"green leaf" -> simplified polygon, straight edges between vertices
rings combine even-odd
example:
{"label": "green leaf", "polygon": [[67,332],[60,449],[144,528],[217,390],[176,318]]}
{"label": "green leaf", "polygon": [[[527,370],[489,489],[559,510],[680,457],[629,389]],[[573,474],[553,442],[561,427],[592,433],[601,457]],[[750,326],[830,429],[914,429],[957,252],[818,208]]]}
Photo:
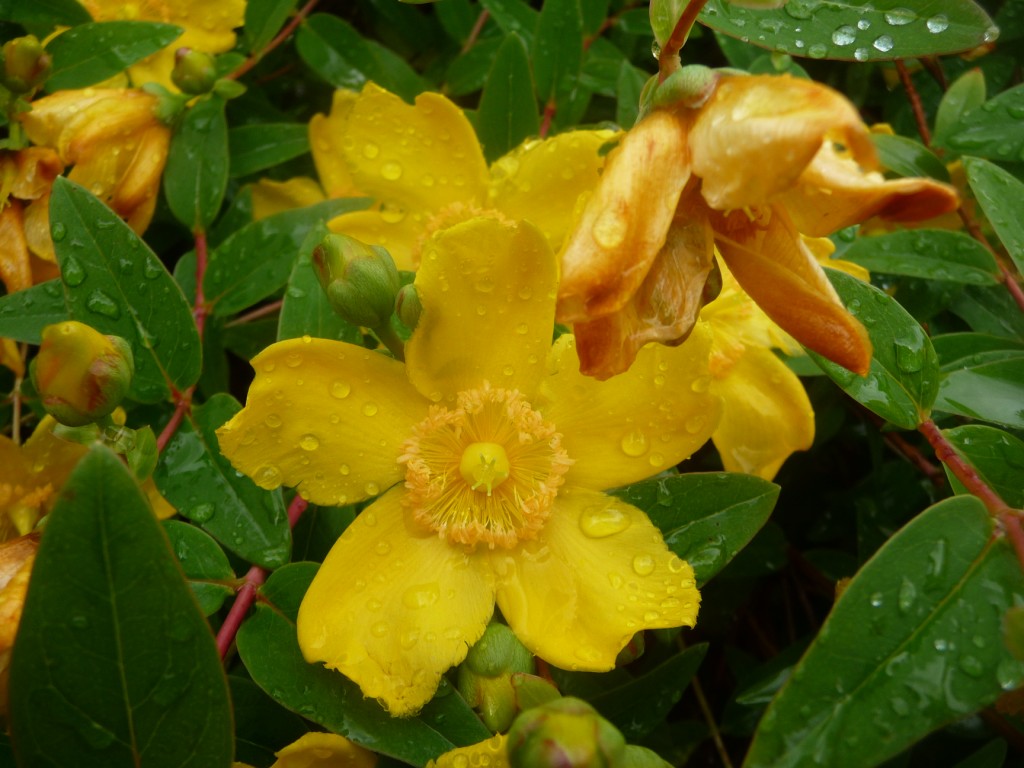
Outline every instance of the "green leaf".
{"label": "green leaf", "polygon": [[345,341],[359,345],[363,339],[361,330],[341,318],[332,308],[321,286],[312,266],[311,255],[315,245],[329,232],[324,224],[320,223],[312,227],[302,245],[289,280],[279,318],[278,340],[308,336]]}
{"label": "green leaf", "polygon": [[958,153],[990,158],[998,160],[1013,162],[1019,161],[1024,150],[1024,136],[1020,130],[1020,122],[1024,114],[1024,83],[1004,91],[980,106],[967,112],[945,134],[945,146]]}
{"label": "green leaf", "polygon": [[[1024,441],[1002,430],[982,425],[966,425],[943,431],[944,435],[953,445],[957,453],[975,469],[982,480],[1012,508],[1024,508]],[[968,492],[951,472],[948,465],[944,464],[948,479],[956,492],[960,494]]]}
{"label": "green leaf", "polygon": [[635,123],[639,113],[639,105],[641,92],[648,78],[647,73],[623,61],[620,67],[617,83],[616,121],[620,126],[628,128]]}
{"label": "green leaf", "polygon": [[687,6],[686,0],[651,0],[649,12],[650,25],[654,34],[656,44],[662,48],[668,41],[678,22]]}
{"label": "green leaf", "polygon": [[857,238],[843,254],[842,258],[859,264],[874,272],[979,285],[993,285],[1000,281],[1000,271],[994,257],[984,246],[966,234],[943,230],[906,230],[884,235]]}
{"label": "green leaf", "polygon": [[945,182],[949,182],[949,173],[942,161],[932,152],[918,141],[901,136],[882,134],[872,134],[871,139],[878,153],[880,162],[883,167],[903,177],[930,177]]}
{"label": "green leaf", "polygon": [[232,764],[232,721],[227,687],[213,637],[185,583],[147,501],[118,457],[106,448],[96,447],[77,465],[50,517],[38,551],[10,668],[10,726],[18,745],[19,765],[26,767],[100,765],[107,767],[226,768]]}
{"label": "green leaf", "polygon": [[[1024,272],[1024,184],[1014,176],[1001,168],[985,160],[964,157],[963,162],[970,186],[990,223],[1019,271]],[[1022,100],[1018,129],[1020,125],[1020,118],[1024,118],[1024,98]]]}
{"label": "green leaf", "polygon": [[949,136],[955,132],[955,127],[967,113],[981,106],[986,97],[986,86],[984,74],[980,68],[973,68],[961,75],[943,95],[939,103],[935,119],[935,128],[931,144],[938,146],[945,146]]}
{"label": "green leaf", "polygon": [[526,46],[518,34],[512,33],[507,36],[499,49],[481,95],[476,128],[487,159],[491,162],[506,153],[530,136],[535,135],[540,131],[533,83]]}
{"label": "green leaf", "polygon": [[224,583],[216,583],[235,579],[235,575],[224,552],[213,539],[197,527],[176,520],[167,520],[162,524],[170,542],[171,547],[186,577],[204,615],[209,616],[219,610],[225,599],[233,593],[233,589]]}
{"label": "green leaf", "polygon": [[583,54],[583,24],[579,0],[545,0],[538,18],[534,43],[530,46],[533,53],[533,72],[536,84],[536,93],[542,102],[559,101],[559,94],[573,89],[580,70]]}
{"label": "green leaf", "polygon": [[934,336],[932,341],[941,365],[941,371],[946,372],[958,370],[968,366],[1024,355],[1024,342],[1007,338],[967,332]]}
{"label": "green leaf", "polygon": [[366,208],[366,198],[350,198],[326,201],[309,207],[279,213],[250,224],[237,231],[210,253],[208,267],[204,280],[204,290],[207,301],[218,316],[226,316],[239,312],[268,297],[284,286],[292,270],[294,261],[310,227],[346,212]]}
{"label": "green leaf", "polygon": [[1024,665],[1014,661],[1000,640],[1002,616],[1013,604],[1024,599],[1024,576],[1007,541],[993,536],[993,523],[980,501],[972,497],[956,497],[932,506],[891,538],[859,572],[838,599],[820,633],[764,716],[746,759],[747,768],[817,764],[839,767],[876,765],[942,725],[983,708],[1024,680]]}
{"label": "green leaf", "polygon": [[308,725],[300,717],[282,707],[265,694],[256,684],[247,678],[229,674],[228,679],[235,718],[236,760],[252,766],[271,766],[275,761],[275,752],[284,745],[291,744],[309,731]]}
{"label": "green leaf", "polygon": [[41,331],[48,325],[64,321],[69,317],[60,280],[54,279],[0,297],[0,337],[9,338],[16,341],[37,344],[41,343]]}
{"label": "green leaf", "polygon": [[75,0],[34,0],[30,3],[23,0],[0,0],[0,19],[25,25],[38,24],[45,25],[47,29],[60,25],[72,26],[92,22],[90,14]]}
{"label": "green leaf", "polygon": [[808,355],[849,395],[873,412],[903,429],[915,429],[927,416],[935,400],[939,385],[938,361],[930,340],[916,320],[894,299],[878,289],[842,272],[826,270],[830,279],[849,311],[866,326],[873,346],[873,356],[868,376],[861,377],[808,350]]}
{"label": "green leaf", "polygon": [[462,53],[453,59],[446,72],[445,81],[447,86],[446,92],[453,96],[465,95],[479,90],[483,87],[502,41],[502,38],[489,38],[480,40],[467,51]]}
{"label": "green leaf", "polygon": [[669,548],[692,565],[699,585],[705,583],[728,563],[758,532],[772,511],[779,492],[778,486],[754,476],[735,473],[691,473],[680,476],[649,480],[613,491],[614,495],[644,511],[662,532]]}
{"label": "green leaf", "polygon": [[279,123],[262,123],[264,124],[245,125],[230,129],[228,136],[230,151],[230,177],[241,177],[264,170],[310,152],[307,124]]}
{"label": "green leaf", "polygon": [[277,568],[289,561],[291,541],[288,522],[280,492],[266,492],[245,475],[240,475],[220,452],[215,431],[240,410],[241,406],[229,395],[221,393],[202,405],[195,407],[168,443],[159,460],[154,476],[158,489],[182,515],[195,522],[229,549],[248,561],[269,569]]}
{"label": "green leaf", "polygon": [[698,17],[701,23],[730,36],[749,40],[754,45],[794,55],[820,59],[856,61],[878,61],[953,53],[970,50],[994,39],[998,33],[991,19],[980,6],[971,0],[953,3],[942,0],[925,0],[915,3],[893,0],[868,3],[849,0],[790,0],[784,7],[770,10],[757,10],[741,7],[726,0],[710,0]]}
{"label": "green leaf", "polygon": [[213,221],[219,212],[226,189],[228,174],[228,138],[224,100],[212,96],[199,100],[189,109],[172,137],[164,177],[164,189],[168,204],[177,219],[192,231],[205,230]]}
{"label": "green leaf", "polygon": [[182,392],[198,380],[201,366],[201,351],[192,313],[180,289],[161,262],[138,236],[110,209],[82,187],[59,176],[54,183],[50,204],[51,232],[62,277],[69,316],[106,334],[120,336],[131,344],[136,369],[129,395],[140,402],[158,402],[169,397],[172,386]]}
{"label": "green leaf", "polygon": [[244,26],[244,34],[247,50],[252,54],[260,54],[282,27],[294,10],[297,0],[248,0],[245,7]]}
{"label": "green leaf", "polygon": [[[371,750],[420,766],[456,745],[416,718],[391,718],[375,700],[364,698],[357,685],[339,673],[305,661],[298,645],[294,623],[289,617],[265,603],[257,603],[256,613],[243,624],[237,635],[238,652],[253,680],[273,698],[287,708]],[[291,579],[289,572],[301,563],[283,568],[272,575],[263,589],[280,597],[282,589],[274,583],[280,578]],[[303,593],[293,588],[289,602],[297,605]]]}
{"label": "green leaf", "polygon": [[481,4],[488,12],[505,35],[518,35],[528,48],[532,46],[534,32],[537,28],[539,13],[522,0],[481,0]]}
{"label": "green leaf", "polygon": [[1024,428],[1024,355],[973,365],[948,373],[942,380],[934,407],[938,411],[966,416],[1018,428]]}
{"label": "green leaf", "polygon": [[81,88],[101,82],[118,74],[131,65],[170,44],[182,34],[183,29],[174,25],[142,21],[108,21],[87,23],[69,29],[51,40],[45,48],[53,58],[51,73],[46,82],[46,91]]}

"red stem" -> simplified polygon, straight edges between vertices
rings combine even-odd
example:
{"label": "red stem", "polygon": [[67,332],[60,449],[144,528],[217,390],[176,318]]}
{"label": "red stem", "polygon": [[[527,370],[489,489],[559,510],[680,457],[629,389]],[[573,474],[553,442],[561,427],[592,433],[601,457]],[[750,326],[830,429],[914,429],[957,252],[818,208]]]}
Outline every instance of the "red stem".
{"label": "red stem", "polygon": [[252,54],[232,72],[225,77],[229,79],[236,80],[256,66],[260,60],[286,40],[313,9],[320,0],[309,0],[269,43],[263,50]]}
{"label": "red stem", "polygon": [[926,115],[919,95],[914,86],[910,75],[902,59],[896,59],[894,63],[900,80],[907,94],[919,133],[925,146],[929,147],[931,143],[931,137]]}
{"label": "red stem", "polygon": [[171,418],[158,437],[156,442],[158,454],[162,452],[179,427],[190,404],[190,394],[182,395],[179,394],[176,398],[177,404]]}
{"label": "red stem", "polygon": [[283,300],[277,300],[268,304],[253,310],[245,314],[240,315],[231,321],[224,324],[224,328],[237,326],[272,314],[280,310],[283,305]]}
{"label": "red stem", "polygon": [[1020,515],[1014,512],[1004,512],[998,517],[1014,549],[1023,570],[1024,568],[1024,528],[1022,528],[1022,521]]}
{"label": "red stem", "polygon": [[470,50],[476,42],[489,16],[489,12],[485,8],[479,15],[461,51],[462,55]]}
{"label": "red stem", "polygon": [[963,459],[930,418],[917,427],[934,449],[937,458],[950,468],[956,478],[964,485],[967,490],[981,500],[992,515],[1000,516],[1009,511],[1009,506],[987,485],[974,468]]}
{"label": "red stem", "polygon": [[197,229],[194,236],[196,259],[196,272],[195,301],[193,311],[193,315],[201,344],[208,310],[206,303],[203,285],[208,261],[208,250],[206,234],[202,229]]}
{"label": "red stem", "polygon": [[545,106],[539,131],[540,138],[545,138],[550,130],[551,124],[557,108],[555,102],[551,99]]}
{"label": "red stem", "polygon": [[659,83],[663,82],[671,74],[680,67],[678,55],[686,41],[692,27],[704,6],[708,0],[691,0],[688,4],[662,49],[659,58]]}

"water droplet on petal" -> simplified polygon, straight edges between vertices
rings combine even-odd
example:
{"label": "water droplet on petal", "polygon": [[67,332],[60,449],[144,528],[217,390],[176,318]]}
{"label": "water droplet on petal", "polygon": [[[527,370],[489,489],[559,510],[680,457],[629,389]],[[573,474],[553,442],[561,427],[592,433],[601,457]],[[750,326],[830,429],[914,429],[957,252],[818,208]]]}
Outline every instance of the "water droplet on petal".
{"label": "water droplet on petal", "polygon": [[381,621],[374,623],[371,627],[371,634],[377,637],[383,637],[387,635],[389,630],[388,623]]}
{"label": "water droplet on petal", "polygon": [[379,555],[384,556],[390,553],[391,549],[391,545],[386,541],[380,539],[375,546],[375,552]]}
{"label": "water droplet on petal", "polygon": [[271,413],[264,419],[264,423],[268,428],[275,429],[280,428],[283,423],[282,417],[279,414]]}
{"label": "water droplet on petal", "polygon": [[370,482],[365,485],[364,490],[367,496],[375,496],[380,493],[380,489],[378,484]]}
{"label": "water droplet on petal", "polygon": [[379,147],[375,144],[371,142],[367,142],[363,147],[362,151],[364,156],[368,159],[375,159],[379,154]]}
{"label": "water droplet on petal", "polygon": [[378,412],[378,406],[373,402],[366,402],[362,407],[362,412],[365,416],[370,417],[375,416]]}
{"label": "water droplet on petal", "polygon": [[637,555],[633,561],[633,570],[640,576],[646,576],[652,574],[655,568],[655,562],[653,557],[649,555]]}
{"label": "water droplet on petal", "polygon": [[610,249],[617,247],[624,241],[628,226],[626,218],[615,209],[608,209],[601,213],[593,225],[592,234],[595,240],[600,246]]}
{"label": "water droplet on petal", "polygon": [[586,508],[581,514],[579,520],[579,526],[583,533],[592,538],[605,538],[625,531],[631,525],[631,520],[628,514],[615,506],[600,506]]}
{"label": "water droplet on petal", "polygon": [[280,471],[275,465],[266,465],[257,471],[254,478],[257,484],[265,488],[276,488],[281,484],[282,476]]}
{"label": "water droplet on petal", "polygon": [[404,592],[402,597],[403,603],[406,607],[414,609],[427,607],[435,604],[439,600],[440,594],[439,584],[435,583],[423,584],[410,587]]}
{"label": "water droplet on petal", "polygon": [[344,399],[351,393],[351,386],[348,382],[341,380],[334,380],[330,386],[330,392],[331,396],[337,399]]}
{"label": "water droplet on petal", "polygon": [[381,174],[383,178],[390,181],[394,181],[400,178],[402,174],[402,168],[398,163],[392,162],[387,162],[381,168]]}
{"label": "water droplet on petal", "polygon": [[649,449],[649,442],[646,434],[640,430],[632,430],[621,438],[620,443],[620,447],[624,454],[630,457],[639,457],[644,455]]}
{"label": "water droplet on petal", "polygon": [[312,434],[306,434],[299,439],[299,447],[306,451],[314,451],[319,448],[320,442],[316,436]]}
{"label": "water droplet on petal", "polygon": [[301,365],[303,360],[302,355],[295,353],[291,353],[286,356],[285,362],[287,366],[291,368],[295,368]]}

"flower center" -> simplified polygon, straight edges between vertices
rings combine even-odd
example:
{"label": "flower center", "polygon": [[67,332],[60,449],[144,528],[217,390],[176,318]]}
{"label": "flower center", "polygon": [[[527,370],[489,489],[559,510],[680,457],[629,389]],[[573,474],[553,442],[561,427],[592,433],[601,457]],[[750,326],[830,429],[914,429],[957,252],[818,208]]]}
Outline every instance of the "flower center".
{"label": "flower center", "polygon": [[534,538],[546,520],[563,477],[572,462],[561,447],[561,435],[517,391],[491,388],[487,383],[481,388],[459,392],[454,409],[433,405],[427,418],[414,428],[413,436],[405,442],[399,461],[406,464],[406,494],[403,501],[415,520],[447,541],[472,547],[481,542],[491,547],[514,547],[518,541]]}

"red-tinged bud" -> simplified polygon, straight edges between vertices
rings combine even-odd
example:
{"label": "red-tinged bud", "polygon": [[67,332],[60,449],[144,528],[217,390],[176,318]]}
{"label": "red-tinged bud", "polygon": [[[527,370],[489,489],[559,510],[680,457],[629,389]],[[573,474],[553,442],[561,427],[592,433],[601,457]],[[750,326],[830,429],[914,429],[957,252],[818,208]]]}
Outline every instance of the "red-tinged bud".
{"label": "red-tinged bud", "polygon": [[508,754],[511,768],[618,768],[627,748],[623,735],[583,700],[567,697],[524,712],[517,718],[508,735]]}
{"label": "red-tinged bud", "polygon": [[467,702],[479,712],[482,720],[493,731],[506,731],[518,711],[517,694],[512,682],[512,676],[521,673],[531,673],[535,670],[533,656],[519,641],[507,626],[495,623],[488,626],[480,640],[470,649],[465,661],[458,669],[458,689]]}
{"label": "red-tinged bud", "polygon": [[217,79],[216,64],[213,55],[183,47],[177,50],[175,56],[175,65],[171,74],[172,81],[184,94],[199,95],[207,93],[212,89]]}
{"label": "red-tinged bud", "polygon": [[3,47],[4,68],[3,73],[3,85],[14,94],[22,94],[30,92],[44,83],[51,70],[52,58],[44,49],[39,40],[33,35],[11,39]]}

